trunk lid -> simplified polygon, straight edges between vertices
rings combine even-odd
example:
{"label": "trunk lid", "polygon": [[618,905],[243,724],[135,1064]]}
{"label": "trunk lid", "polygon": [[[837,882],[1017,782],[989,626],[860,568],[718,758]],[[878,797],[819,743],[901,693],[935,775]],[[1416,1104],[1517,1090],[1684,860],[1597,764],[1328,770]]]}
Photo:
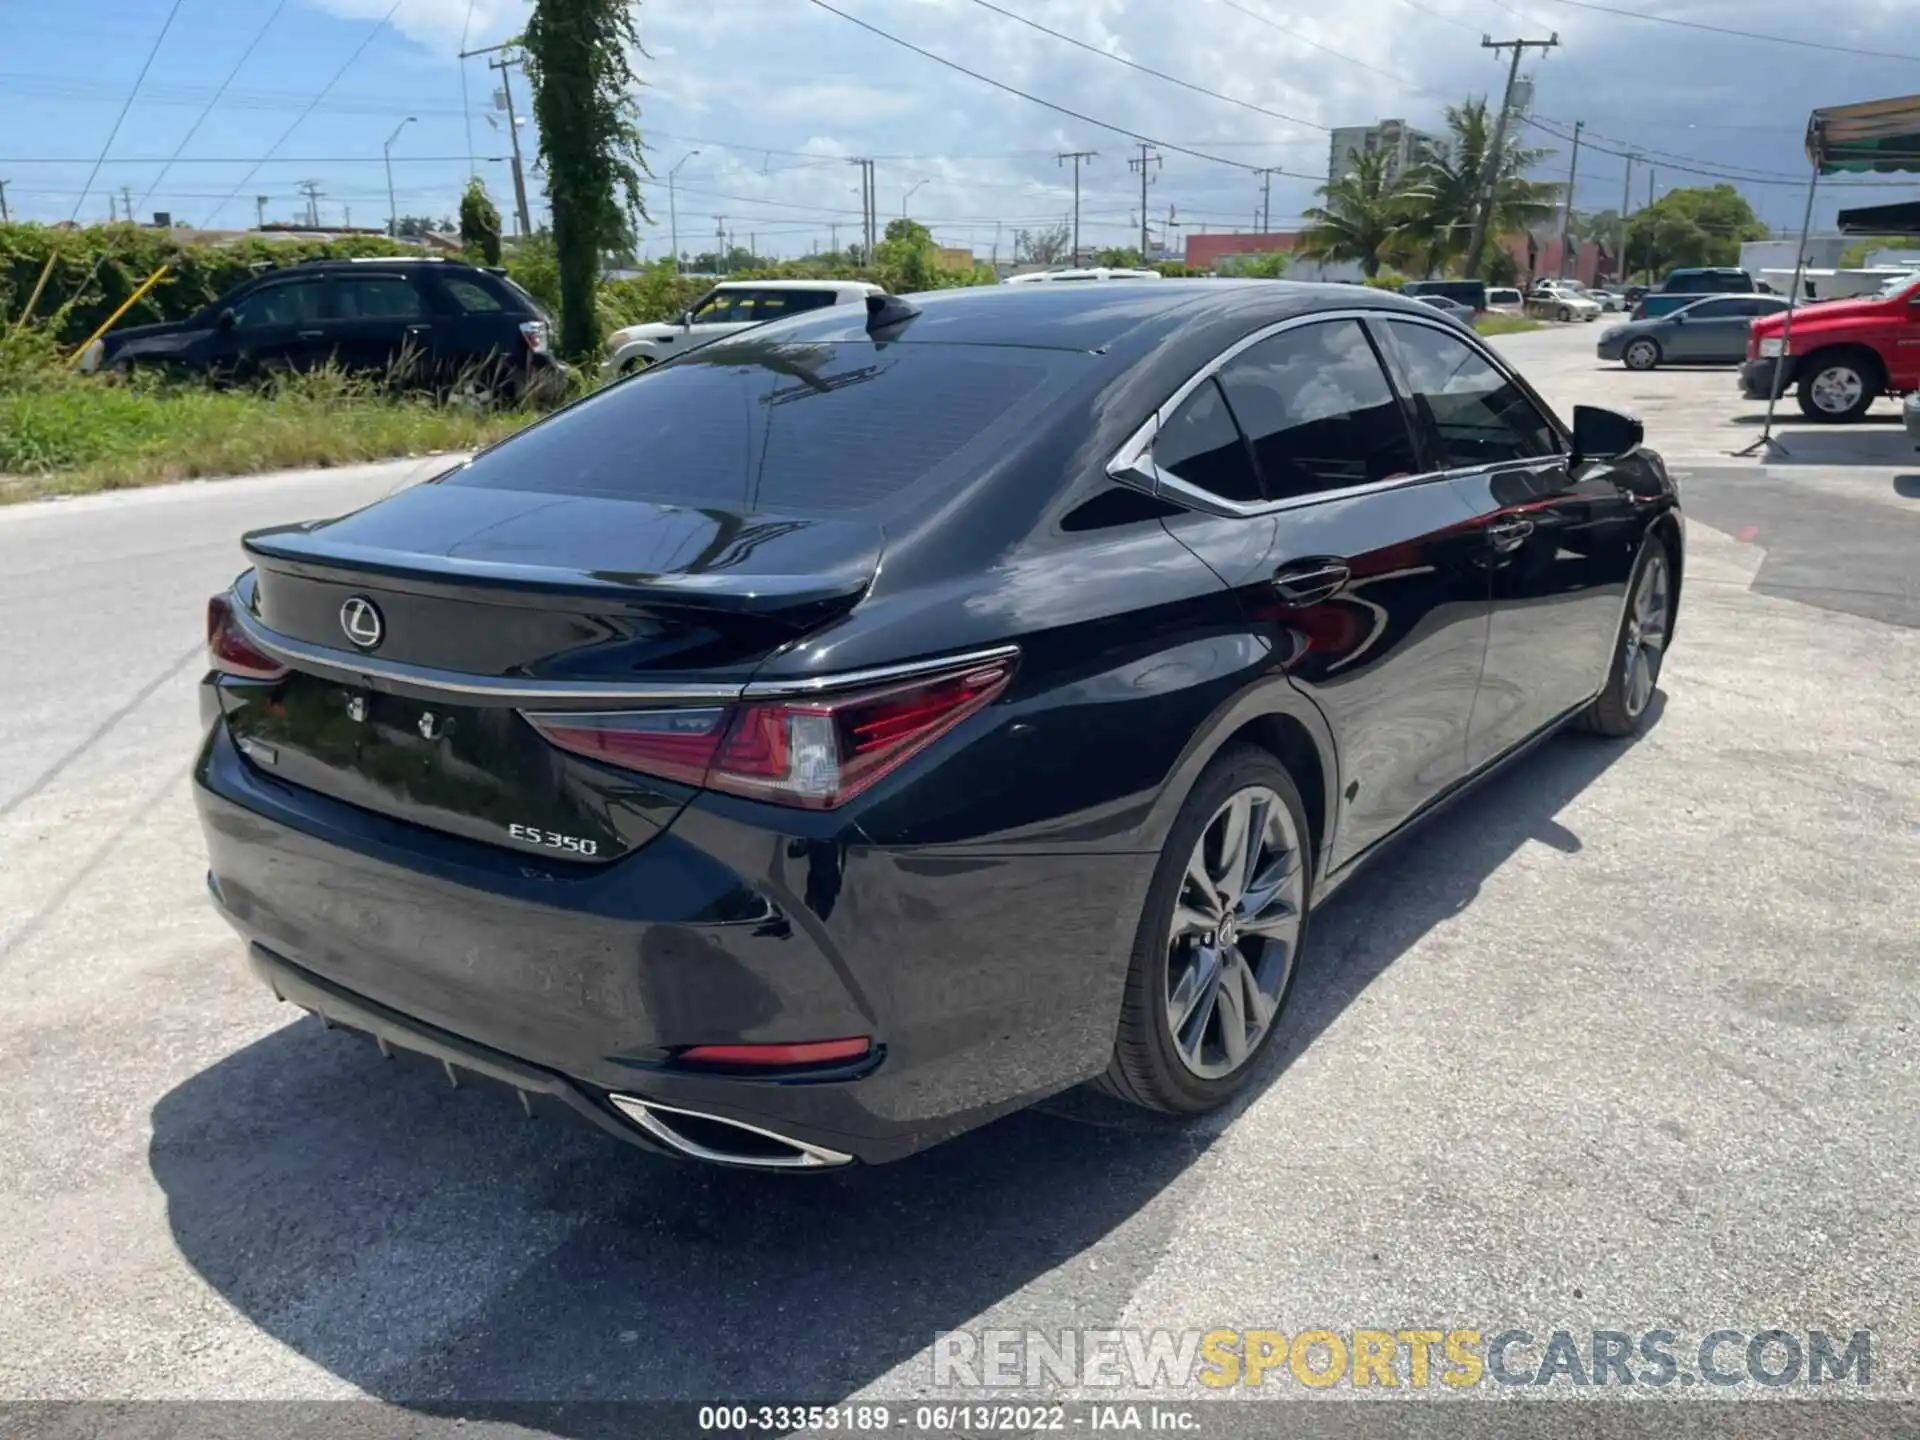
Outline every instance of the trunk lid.
{"label": "trunk lid", "polygon": [[604,863],[645,843],[677,814],[689,791],[562,753],[537,734],[519,712],[725,704],[770,653],[845,613],[865,590],[880,563],[880,528],[854,519],[803,519],[617,498],[447,487],[428,483],[337,520],[252,532],[243,543],[256,568],[234,597],[244,623],[294,666],[284,681],[223,686],[226,720],[241,751],[267,774],[397,818],[556,859]]}

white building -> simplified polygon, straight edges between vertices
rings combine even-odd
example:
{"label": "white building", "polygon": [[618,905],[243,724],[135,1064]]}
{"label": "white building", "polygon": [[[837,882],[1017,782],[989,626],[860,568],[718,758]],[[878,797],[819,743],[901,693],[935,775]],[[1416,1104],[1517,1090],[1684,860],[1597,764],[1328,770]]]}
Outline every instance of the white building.
{"label": "white building", "polygon": [[1371,126],[1335,127],[1330,136],[1329,181],[1337,180],[1352,172],[1352,156],[1355,152],[1368,154],[1384,152],[1388,156],[1387,179],[1392,182],[1408,169],[1424,160],[1439,141],[1439,137],[1417,130],[1398,119],[1384,119]]}

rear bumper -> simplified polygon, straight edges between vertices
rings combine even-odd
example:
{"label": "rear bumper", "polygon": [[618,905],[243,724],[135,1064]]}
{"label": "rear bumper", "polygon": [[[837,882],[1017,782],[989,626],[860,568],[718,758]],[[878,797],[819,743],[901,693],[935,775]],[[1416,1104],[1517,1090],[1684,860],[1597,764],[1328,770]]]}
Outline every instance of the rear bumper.
{"label": "rear bumper", "polygon": [[[348,1025],[536,1095],[554,1095],[621,1138],[659,1149],[610,1099],[623,1096],[771,1131],[805,1145],[874,1163],[900,1157],[1099,1073],[1110,1055],[1131,926],[1146,858],[1126,855],[941,858],[755,831],[698,809],[635,854],[602,867],[562,866],[390,819],[275,780],[243,759],[216,722],[194,773],[215,905],[251,945],[254,965],[282,995]],[[869,1035],[870,1056],[841,1069],[772,1078],[680,1068],[674,1056],[682,1045],[822,1040]],[[1113,922],[1058,936],[1063,896],[1074,914]]]}

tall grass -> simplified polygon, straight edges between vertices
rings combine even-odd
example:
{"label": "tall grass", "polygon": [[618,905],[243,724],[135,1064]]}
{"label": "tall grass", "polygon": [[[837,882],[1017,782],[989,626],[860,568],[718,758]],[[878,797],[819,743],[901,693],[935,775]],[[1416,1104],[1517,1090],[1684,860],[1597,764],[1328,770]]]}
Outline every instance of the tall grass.
{"label": "tall grass", "polygon": [[213,389],[195,384],[77,375],[58,363],[47,364],[51,347],[30,328],[0,342],[0,502],[277,469],[337,465],[412,454],[476,448],[508,435],[535,416],[531,408],[483,409],[394,394],[383,386],[332,370],[284,377],[262,388]]}

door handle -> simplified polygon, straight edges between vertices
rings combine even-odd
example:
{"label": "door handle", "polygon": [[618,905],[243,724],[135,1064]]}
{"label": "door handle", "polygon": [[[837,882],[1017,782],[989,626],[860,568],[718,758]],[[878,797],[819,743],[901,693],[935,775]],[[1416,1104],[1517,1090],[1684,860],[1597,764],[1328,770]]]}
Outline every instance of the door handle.
{"label": "door handle", "polygon": [[1523,518],[1516,518],[1498,522],[1489,527],[1489,535],[1496,551],[1509,552],[1520,547],[1535,529],[1534,521]]}
{"label": "door handle", "polygon": [[1273,579],[1274,588],[1281,597],[1294,605],[1306,606],[1318,603],[1330,597],[1342,588],[1350,578],[1350,567],[1343,561],[1319,560],[1285,568],[1277,572]]}
{"label": "door handle", "polygon": [[305,330],[297,333],[297,338],[304,340],[308,340],[324,338],[325,332],[322,330]]}

